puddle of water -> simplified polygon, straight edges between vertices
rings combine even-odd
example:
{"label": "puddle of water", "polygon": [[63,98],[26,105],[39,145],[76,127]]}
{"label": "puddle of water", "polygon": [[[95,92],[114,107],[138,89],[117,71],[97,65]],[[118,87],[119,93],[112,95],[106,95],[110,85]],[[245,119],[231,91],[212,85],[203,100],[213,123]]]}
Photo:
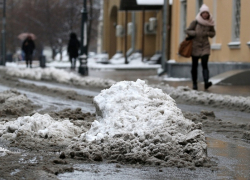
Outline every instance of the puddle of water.
{"label": "puddle of water", "polygon": [[19,79],[19,81],[30,84],[35,84],[37,86],[45,86],[49,88],[59,88],[65,90],[73,90],[77,92],[78,94],[88,96],[95,96],[99,94],[101,92],[97,91],[89,90],[85,89],[81,89],[67,86],[68,85],[61,84],[57,84],[48,82],[36,81],[23,79]]}
{"label": "puddle of water", "polygon": [[[18,91],[24,94],[26,94],[29,99],[36,104],[42,106],[42,108],[38,110],[43,110],[48,109],[58,111],[68,108],[72,109],[81,108],[83,112],[89,112],[93,113],[95,112],[95,108],[93,105],[93,104],[86,103],[74,100],[62,100],[61,98],[57,97],[53,97],[39,94],[27,91],[21,90],[19,89]],[[98,93],[96,92],[92,92],[92,94],[87,91],[89,90],[86,90],[78,89],[79,94],[89,95],[93,95]],[[0,92],[5,91],[11,89],[10,87],[0,85]],[[48,83],[37,82],[41,85],[47,84]],[[58,87],[60,86],[55,86],[51,85],[51,87]]]}
{"label": "puddle of water", "polygon": [[20,90],[18,91],[24,94],[26,94],[29,99],[36,104],[41,105],[42,105],[42,109],[39,110],[42,110],[49,109],[53,110],[58,111],[68,108],[72,109],[81,108],[83,112],[89,112],[93,113],[95,112],[95,108],[93,104],[86,103],[74,100],[62,100],[62,99],[58,97],[54,97],[38,94],[31,92]]}
{"label": "puddle of water", "polygon": [[2,92],[10,89],[10,88],[6,86],[0,85],[0,92]]}
{"label": "puddle of water", "polygon": [[217,173],[217,179],[244,179],[249,180],[250,178],[250,147],[248,146],[243,146],[233,143],[231,143],[211,138],[207,138],[208,150],[208,156],[210,156],[218,158],[218,167],[219,169]]}
{"label": "puddle of water", "polygon": [[188,179],[197,179],[208,180],[215,179],[216,173],[210,170],[202,168],[194,170],[193,171],[188,169],[183,168],[177,169],[179,168],[169,168],[149,167],[145,167],[137,168],[123,165],[119,168],[114,164],[107,164],[81,164],[74,167],[76,170],[72,173],[66,173],[58,175],[58,179],[63,180],[72,179],[77,180],[86,179],[111,180],[122,180],[126,179],[141,180],[149,180],[172,179],[179,180]]}

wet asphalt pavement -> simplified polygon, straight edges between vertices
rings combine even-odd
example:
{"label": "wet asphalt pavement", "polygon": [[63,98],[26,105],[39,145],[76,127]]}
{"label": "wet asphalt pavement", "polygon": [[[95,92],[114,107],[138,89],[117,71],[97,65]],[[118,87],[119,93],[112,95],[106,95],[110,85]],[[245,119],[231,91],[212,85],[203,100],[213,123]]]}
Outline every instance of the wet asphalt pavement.
{"label": "wet asphalt pavement", "polygon": [[[99,164],[95,163],[91,164],[80,164],[74,166],[76,170],[72,173],[66,173],[58,175],[58,178],[64,180],[69,179],[80,180],[83,176],[87,179],[129,179],[141,180],[144,179],[177,179],[250,179],[250,143],[244,143],[235,141],[230,143],[227,138],[213,132],[212,134],[206,134],[208,146],[208,156],[214,157],[214,160],[218,162],[218,171],[211,171],[210,169],[202,168],[198,168],[195,170],[172,168],[144,167],[137,167],[121,165],[122,168],[115,166],[117,165],[103,163]],[[193,105],[177,104],[178,107],[184,111],[198,113],[202,110],[214,111],[216,117],[220,118],[226,121],[235,122],[236,119],[238,123],[250,122],[249,113],[239,112],[238,111],[218,110],[214,108],[198,105]],[[42,100],[45,107],[43,108],[48,108],[52,105],[56,110],[60,110],[71,107],[71,108],[84,107],[84,111],[94,112],[96,108],[91,104],[82,104],[82,102],[74,101],[75,102],[61,100],[56,98],[47,97],[43,95],[37,100],[37,95],[27,92],[22,92],[27,94],[30,99],[35,102]],[[97,95],[99,91],[92,91],[60,84],[45,82],[39,82],[21,79],[20,81],[37,85],[38,86],[46,86],[52,88],[61,88],[67,90],[73,90],[84,95]]]}
{"label": "wet asphalt pavement", "polygon": [[[58,175],[58,179],[72,179],[76,180],[85,179],[108,179],[112,180],[121,179],[125,180],[126,179],[140,180],[145,179],[220,179],[243,179],[250,180],[250,142],[244,142],[230,141],[229,143],[227,138],[215,133],[206,135],[208,147],[208,156],[213,157],[218,163],[218,171],[212,171],[211,169],[203,168],[196,168],[196,170],[191,170],[183,168],[180,169],[176,168],[142,167],[137,167],[121,165],[101,163],[101,164],[94,163],[88,164],[79,164],[74,166],[76,170],[72,173],[66,173]],[[162,77],[158,77],[155,70],[141,71],[90,71],[90,76],[105,78],[109,78],[117,81],[128,80],[134,80],[140,79],[147,80],[149,84],[154,84],[162,82],[163,78]],[[67,101],[63,101],[56,98],[46,97],[42,95],[40,100],[36,98],[38,96],[28,92],[23,92],[33,101],[38,101],[43,100],[44,107],[53,105],[56,109],[68,107],[75,105],[71,108],[83,106],[80,102],[74,101],[74,103]],[[216,85],[209,89],[210,93],[226,94],[238,96],[250,96],[250,87],[242,86],[234,87],[236,86],[216,86]],[[222,117],[226,121],[250,122],[250,114],[246,113],[223,110],[217,112],[216,109],[212,109],[218,117]],[[23,80],[23,81],[49,87],[56,87],[74,90],[80,94],[95,96],[100,92],[64,85],[59,85],[54,83],[44,82],[38,82]],[[205,107],[192,105],[178,104],[178,107],[184,111],[196,112],[200,112],[201,109],[207,108],[211,110],[211,107]],[[175,81],[164,82],[176,87],[177,86],[191,86],[191,81],[173,82]],[[94,108],[92,104],[85,104],[86,111],[94,112]],[[8,87],[0,86],[0,91],[8,89]],[[199,83],[199,89],[203,91],[203,84]]]}
{"label": "wet asphalt pavement", "polygon": [[[116,81],[121,81],[126,80],[131,81],[135,81],[138,79],[147,80],[149,84],[157,84],[161,82],[167,83],[171,86],[175,87],[180,86],[187,86],[191,88],[192,88],[192,83],[191,79],[189,80],[183,81],[179,81],[177,78],[176,81],[172,80],[170,81],[166,79],[167,75],[158,76],[157,74],[157,70],[98,70],[91,70],[90,68],[89,72],[89,76],[104,78],[112,79]],[[240,86],[220,85],[214,85],[207,90],[207,92],[211,93],[220,94],[226,94],[236,96],[243,96],[245,97],[250,96],[250,86]],[[199,82],[198,83],[198,90],[200,91],[204,91],[204,85],[202,81],[201,81]]]}

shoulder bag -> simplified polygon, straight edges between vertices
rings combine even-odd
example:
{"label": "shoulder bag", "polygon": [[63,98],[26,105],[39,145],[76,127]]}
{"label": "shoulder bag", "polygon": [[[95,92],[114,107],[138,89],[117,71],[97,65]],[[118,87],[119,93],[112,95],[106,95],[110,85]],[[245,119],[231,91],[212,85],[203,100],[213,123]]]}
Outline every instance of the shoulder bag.
{"label": "shoulder bag", "polygon": [[184,41],[182,41],[179,47],[178,54],[182,56],[187,58],[191,57],[192,51],[192,39],[194,39],[190,37],[186,37]]}
{"label": "shoulder bag", "polygon": [[[193,37],[187,36],[189,37],[186,37],[184,41],[181,42],[179,47],[178,52],[179,55],[187,58],[191,57],[192,53],[192,41]],[[197,24],[197,20],[195,26],[195,28]]]}

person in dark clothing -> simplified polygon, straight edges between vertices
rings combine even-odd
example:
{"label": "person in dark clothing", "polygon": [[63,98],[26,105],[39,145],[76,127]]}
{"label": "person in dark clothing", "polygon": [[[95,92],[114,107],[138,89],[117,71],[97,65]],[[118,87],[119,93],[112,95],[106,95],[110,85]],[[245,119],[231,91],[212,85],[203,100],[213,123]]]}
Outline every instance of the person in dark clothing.
{"label": "person in dark clothing", "polygon": [[25,58],[27,67],[27,69],[30,63],[30,68],[32,68],[32,58],[33,52],[35,48],[35,44],[31,37],[32,36],[28,36],[24,41],[22,45],[22,49],[25,54]]}
{"label": "person in dark clothing", "polygon": [[77,35],[75,33],[71,33],[70,35],[70,39],[68,43],[68,46],[67,51],[69,55],[69,59],[71,63],[71,69],[75,69],[76,61],[79,54],[78,53],[80,47],[80,43],[77,38]]}
{"label": "person in dark clothing", "polygon": [[192,52],[192,67],[191,72],[193,83],[193,88],[194,90],[198,90],[197,81],[197,76],[198,62],[200,58],[201,60],[202,70],[204,82],[204,89],[206,90],[213,85],[211,81],[209,81],[209,73],[208,64],[210,53],[211,48],[210,45],[209,38],[213,38],[216,34],[214,27],[214,21],[209,11],[209,7],[204,4],[200,7],[200,11],[197,15],[195,20],[191,22],[190,26],[187,28],[186,32],[188,36],[193,37]]}

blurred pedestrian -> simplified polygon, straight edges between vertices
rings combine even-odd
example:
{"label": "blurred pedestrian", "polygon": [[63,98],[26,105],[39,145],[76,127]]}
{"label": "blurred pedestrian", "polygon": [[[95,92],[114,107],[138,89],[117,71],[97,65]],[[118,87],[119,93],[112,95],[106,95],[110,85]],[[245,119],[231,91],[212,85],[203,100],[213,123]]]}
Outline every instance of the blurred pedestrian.
{"label": "blurred pedestrian", "polygon": [[31,36],[27,36],[27,37],[24,41],[22,45],[22,49],[25,54],[26,65],[28,69],[29,64],[31,69],[32,67],[32,58],[33,52],[35,48],[35,44],[34,41],[33,41]]}
{"label": "blurred pedestrian", "polygon": [[73,31],[70,35],[70,39],[69,39],[67,51],[69,56],[69,59],[71,63],[71,69],[75,69],[76,64],[76,60],[77,60],[79,54],[78,52],[80,47],[80,43],[77,38],[77,36]]}
{"label": "blurred pedestrian", "polygon": [[193,37],[192,54],[192,67],[191,71],[193,84],[193,89],[196,90],[198,89],[197,84],[197,74],[198,62],[200,58],[201,60],[203,77],[204,81],[204,86],[205,90],[212,86],[212,82],[208,81],[209,79],[209,74],[208,63],[210,52],[211,47],[210,49],[209,37],[212,38],[215,36],[214,21],[211,14],[210,15],[209,7],[204,4],[200,7],[200,11],[197,15],[195,20],[191,22],[190,26],[187,28],[186,32],[188,36]]}

